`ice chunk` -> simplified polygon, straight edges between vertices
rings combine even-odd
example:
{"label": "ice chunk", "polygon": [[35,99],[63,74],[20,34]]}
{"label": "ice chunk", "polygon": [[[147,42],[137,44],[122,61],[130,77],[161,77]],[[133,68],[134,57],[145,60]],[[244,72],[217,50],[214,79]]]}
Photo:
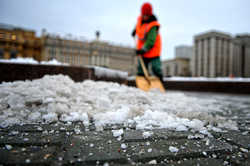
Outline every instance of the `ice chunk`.
{"label": "ice chunk", "polygon": [[157,161],[156,160],[152,160],[148,162],[148,164],[152,164],[153,165],[157,164]]}
{"label": "ice chunk", "polygon": [[169,146],[169,151],[175,153],[179,151],[179,149],[173,146]]}
{"label": "ice chunk", "polygon": [[146,139],[150,137],[154,134],[152,131],[146,131],[142,133],[144,139]]}
{"label": "ice chunk", "polygon": [[57,114],[53,112],[46,114],[42,116],[42,119],[46,121],[47,122],[53,122],[58,120]]}
{"label": "ice chunk", "polygon": [[30,121],[35,122],[39,122],[39,121],[41,118],[41,113],[39,112],[32,112],[29,117],[28,117]]}
{"label": "ice chunk", "polygon": [[122,143],[121,146],[122,149],[126,149],[127,147],[128,146],[124,143]]}
{"label": "ice chunk", "polygon": [[152,152],[152,148],[149,148],[148,151],[150,154]]}
{"label": "ice chunk", "polygon": [[12,146],[10,145],[5,145],[5,147],[7,150],[11,150],[12,148]]}
{"label": "ice chunk", "polygon": [[113,136],[115,137],[119,137],[124,133],[123,129],[118,129],[120,130],[112,130]]}

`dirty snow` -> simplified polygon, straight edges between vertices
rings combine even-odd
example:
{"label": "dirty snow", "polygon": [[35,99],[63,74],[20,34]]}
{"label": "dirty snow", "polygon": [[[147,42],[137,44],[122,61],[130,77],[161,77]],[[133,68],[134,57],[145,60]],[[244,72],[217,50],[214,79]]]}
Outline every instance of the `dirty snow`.
{"label": "dirty snow", "polygon": [[[80,83],[76,83],[67,76],[59,75],[54,76],[46,76],[41,79],[30,81],[18,81],[11,83],[4,83],[0,84],[0,125],[2,128],[15,124],[38,123],[47,123],[61,121],[68,122],[77,121],[81,121],[88,127],[90,119],[94,121],[96,126],[103,126],[109,124],[113,124],[136,125],[136,129],[143,129],[166,128],[172,130],[184,131],[190,129],[196,131],[200,131],[205,132],[213,129],[214,123],[221,127],[225,127],[233,129],[237,129],[235,123],[226,119],[221,116],[216,116],[212,114],[215,112],[223,112],[222,105],[219,105],[217,100],[212,98],[206,98],[204,99],[192,96],[188,96],[181,92],[163,93],[155,91],[151,92],[144,92],[139,89],[115,83],[99,82],[88,80]],[[123,131],[118,130],[112,133],[117,137],[121,136]]]}

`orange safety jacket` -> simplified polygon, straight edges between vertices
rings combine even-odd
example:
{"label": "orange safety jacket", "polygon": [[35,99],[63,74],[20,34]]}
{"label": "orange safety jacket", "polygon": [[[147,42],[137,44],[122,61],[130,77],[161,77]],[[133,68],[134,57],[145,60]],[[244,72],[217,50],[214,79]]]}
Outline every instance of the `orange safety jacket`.
{"label": "orange safety jacket", "polygon": [[[142,49],[143,46],[146,41],[146,36],[148,32],[149,32],[152,27],[156,26],[160,27],[160,25],[157,21],[153,21],[149,23],[146,23],[142,24],[142,18],[143,17],[139,16],[137,22],[136,28],[137,42],[137,49]],[[152,58],[159,57],[161,53],[161,35],[158,33],[156,38],[154,46],[143,55],[143,57],[148,58]]]}

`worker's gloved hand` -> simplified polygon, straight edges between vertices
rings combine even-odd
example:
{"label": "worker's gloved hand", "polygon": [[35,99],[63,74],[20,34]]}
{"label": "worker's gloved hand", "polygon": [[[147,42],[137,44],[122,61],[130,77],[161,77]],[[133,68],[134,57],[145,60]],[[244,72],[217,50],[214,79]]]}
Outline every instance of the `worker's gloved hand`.
{"label": "worker's gloved hand", "polygon": [[136,34],[136,30],[134,29],[131,34],[132,37],[134,38]]}
{"label": "worker's gloved hand", "polygon": [[147,52],[143,49],[137,49],[136,51],[136,55],[142,55],[146,53]]}

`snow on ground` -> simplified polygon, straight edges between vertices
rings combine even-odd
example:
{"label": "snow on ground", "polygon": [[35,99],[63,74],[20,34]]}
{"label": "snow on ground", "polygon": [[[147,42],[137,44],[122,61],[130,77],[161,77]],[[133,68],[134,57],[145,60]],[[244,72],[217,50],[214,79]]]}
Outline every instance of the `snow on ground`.
{"label": "snow on ground", "polygon": [[18,81],[11,83],[4,83],[0,84],[0,127],[6,127],[15,124],[38,123],[46,123],[60,121],[82,121],[85,125],[89,125],[89,118],[93,119],[98,129],[107,124],[115,124],[136,125],[136,129],[143,129],[164,128],[180,131],[185,131],[191,129],[203,133],[207,133],[208,129],[217,129],[213,124],[220,124],[218,126],[236,129],[236,124],[220,116],[214,116],[213,112],[223,112],[222,105],[216,104],[217,100],[210,98],[203,99],[196,97],[188,96],[181,92],[163,93],[157,91],[145,92],[139,89],[115,83],[101,82],[97,82],[89,80],[80,83],[76,83],[67,76],[59,75],[53,76],[46,76],[41,79],[30,81]]}
{"label": "snow on ground", "polygon": [[55,59],[48,61],[41,61],[40,63],[32,58],[28,58],[16,57],[18,58],[8,59],[0,59],[0,62],[5,63],[11,63],[26,64],[35,64],[50,65],[68,65],[70,64],[62,63],[60,62]]}
{"label": "snow on ground", "polygon": [[165,81],[210,81],[225,82],[250,82],[250,78],[234,77],[233,78],[227,77],[218,77],[214,78],[200,77],[167,77],[169,78],[164,78]]}

